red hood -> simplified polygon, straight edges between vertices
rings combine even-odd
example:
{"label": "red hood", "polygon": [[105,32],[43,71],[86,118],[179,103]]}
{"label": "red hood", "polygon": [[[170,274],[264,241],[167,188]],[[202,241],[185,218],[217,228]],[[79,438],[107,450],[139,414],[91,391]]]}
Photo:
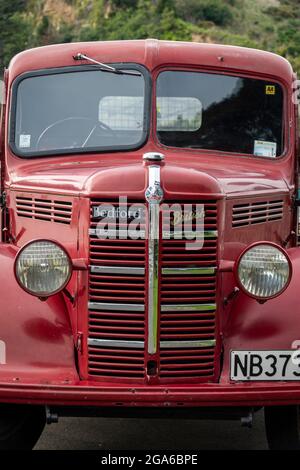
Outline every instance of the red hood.
{"label": "red hood", "polygon": [[[30,191],[49,192],[57,194],[81,195],[85,196],[106,195],[117,196],[121,194],[130,197],[143,198],[147,183],[147,171],[142,159],[142,152],[123,155],[118,154],[97,156],[72,162],[67,159],[60,159],[27,161],[16,169],[10,175],[10,185],[11,189]],[[215,195],[231,197],[248,194],[283,192],[288,190],[288,184],[280,166],[270,162],[242,158],[238,160],[232,157],[197,156],[191,155],[183,158],[181,153],[167,155],[162,167],[161,178],[166,197],[175,198],[180,195],[199,194]]]}

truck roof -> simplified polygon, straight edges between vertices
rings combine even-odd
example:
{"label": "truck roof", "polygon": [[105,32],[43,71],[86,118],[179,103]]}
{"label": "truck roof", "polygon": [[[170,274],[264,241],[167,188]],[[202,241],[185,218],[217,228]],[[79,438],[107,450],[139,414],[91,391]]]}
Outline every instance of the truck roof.
{"label": "truck roof", "polygon": [[73,56],[80,52],[85,54],[101,62],[108,63],[131,62],[142,64],[152,71],[156,68],[164,65],[191,66],[202,66],[203,68],[228,70],[273,76],[287,82],[292,81],[294,76],[290,63],[282,57],[273,53],[254,49],[241,47],[193,42],[161,41],[154,39],[134,40],[70,43],[45,46],[27,50],[16,55],[9,64],[10,81],[22,73],[35,70],[61,67],[66,66],[78,66],[80,62],[75,62]]}

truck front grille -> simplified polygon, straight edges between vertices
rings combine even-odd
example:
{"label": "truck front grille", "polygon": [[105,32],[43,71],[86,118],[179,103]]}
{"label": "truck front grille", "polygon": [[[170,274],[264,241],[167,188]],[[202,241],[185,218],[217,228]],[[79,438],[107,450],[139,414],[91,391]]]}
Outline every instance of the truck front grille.
{"label": "truck front grille", "polygon": [[103,377],[119,379],[143,379],[144,375],[144,354],[143,350],[135,349],[128,349],[112,347],[95,347],[89,346],[88,352],[89,356],[89,375],[93,377]]}
{"label": "truck front grille", "polygon": [[214,361],[215,359],[214,348],[200,349],[197,348],[193,349],[162,349],[160,355],[160,377],[163,379],[186,379],[203,378],[207,380],[213,377],[214,373]]}
{"label": "truck front grille", "polygon": [[[88,340],[88,375],[94,378],[113,380],[146,380],[147,354],[147,241],[145,236],[147,228],[145,217],[141,219],[139,229],[143,238],[136,240],[129,238],[124,231],[130,226],[130,216],[127,221],[117,218],[116,222],[117,238],[99,239],[96,230],[105,226],[105,221],[94,210],[102,204],[116,209],[119,205],[119,201],[105,201],[94,198],[91,202],[89,295]],[[157,380],[164,382],[187,380],[206,381],[213,380],[215,372],[215,361],[217,234],[217,205],[215,201],[203,202],[205,209],[205,217],[204,221],[205,239],[202,250],[186,250],[186,239],[180,240],[165,236],[164,218],[166,214],[162,210],[162,237],[160,241],[160,314],[158,332],[160,346],[157,358],[158,373]],[[123,207],[126,211],[137,201],[130,201]],[[195,230],[195,220],[185,229]]]}
{"label": "truck front grille", "polygon": [[[216,298],[217,235],[217,206],[215,201],[197,201],[197,204],[203,204],[205,210],[204,227],[205,237],[202,248],[198,250],[188,249],[186,238],[181,240],[171,239],[162,241],[161,266],[162,270],[161,283],[161,294],[160,341],[165,348],[161,348],[160,359],[160,376],[165,379],[196,378],[203,378],[207,380],[213,377],[214,369]],[[186,230],[196,230],[196,220],[184,226]],[[164,217],[171,218],[166,210],[163,214],[163,223]],[[190,201],[191,209],[196,206]],[[187,349],[183,347],[186,341],[188,345]],[[182,212],[184,207],[180,204]],[[172,349],[167,347],[173,345]],[[192,244],[189,248],[194,248]]]}
{"label": "truck front grille", "polygon": [[[89,286],[89,354],[88,368],[90,375],[113,378],[143,378],[144,370],[145,304],[146,289],[145,284],[146,245],[145,238],[134,240],[125,238],[123,231],[128,229],[128,223],[124,224],[124,218],[122,213],[115,219],[112,211],[120,206],[125,211],[137,201],[130,201],[126,204],[120,205],[118,201],[105,201],[96,199],[91,201],[90,250],[90,260],[91,268]],[[116,238],[99,239],[96,230],[115,230]],[[96,217],[94,213],[96,207],[103,206],[103,214],[107,213],[106,217]],[[145,221],[141,220],[140,230],[145,231]]]}

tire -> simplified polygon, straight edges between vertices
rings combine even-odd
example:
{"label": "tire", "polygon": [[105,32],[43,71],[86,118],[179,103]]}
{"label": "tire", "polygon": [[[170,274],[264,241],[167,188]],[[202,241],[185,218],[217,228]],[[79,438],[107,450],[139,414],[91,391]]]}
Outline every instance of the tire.
{"label": "tire", "polygon": [[270,450],[300,450],[300,437],[299,414],[298,406],[294,405],[292,406],[283,406],[265,407],[264,414],[265,412],[265,426],[268,445]]}
{"label": "tire", "polygon": [[32,449],[38,440],[45,426],[46,420],[45,408],[38,406],[27,406],[11,404],[0,404],[0,450],[28,450]]}

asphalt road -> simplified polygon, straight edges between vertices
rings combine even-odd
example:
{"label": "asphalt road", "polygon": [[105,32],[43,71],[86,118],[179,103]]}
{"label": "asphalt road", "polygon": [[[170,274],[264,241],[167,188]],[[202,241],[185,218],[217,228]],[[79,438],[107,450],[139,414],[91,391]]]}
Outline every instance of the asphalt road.
{"label": "asphalt road", "polygon": [[255,450],[267,448],[263,420],[263,412],[254,415],[253,429],[241,428],[239,421],[215,421],[177,420],[162,420],[154,419],[150,420],[106,418],[68,418],[60,419],[59,423],[48,425],[35,448],[41,450],[155,450],[202,450],[206,449],[211,450],[217,449],[224,450]]}

